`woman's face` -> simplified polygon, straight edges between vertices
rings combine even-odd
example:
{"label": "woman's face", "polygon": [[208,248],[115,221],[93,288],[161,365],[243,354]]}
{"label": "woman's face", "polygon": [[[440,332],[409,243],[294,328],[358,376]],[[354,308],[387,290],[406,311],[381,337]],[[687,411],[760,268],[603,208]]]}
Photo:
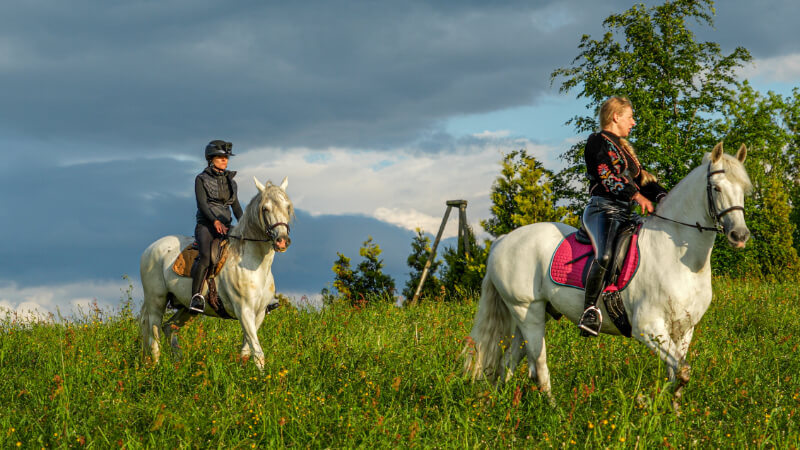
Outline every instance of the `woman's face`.
{"label": "woman's face", "polygon": [[215,168],[221,171],[226,169],[228,164],[228,157],[226,156],[216,156],[212,159],[212,163]]}
{"label": "woman's face", "polygon": [[636,124],[636,123],[633,117],[633,112],[631,108],[625,107],[620,114],[614,114],[615,122],[617,126],[617,135],[621,137],[625,137],[629,136],[631,130]]}

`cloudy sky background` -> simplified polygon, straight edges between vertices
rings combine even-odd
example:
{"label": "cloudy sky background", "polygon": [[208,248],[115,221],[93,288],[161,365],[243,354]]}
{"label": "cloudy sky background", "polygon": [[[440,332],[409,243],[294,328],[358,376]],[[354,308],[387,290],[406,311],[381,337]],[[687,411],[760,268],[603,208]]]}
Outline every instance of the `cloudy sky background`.
{"label": "cloudy sky background", "polygon": [[[68,313],[95,300],[103,306],[117,306],[128,284],[123,275],[131,276],[134,300],[142,300],[138,276],[139,255],[150,242],[166,234],[192,234],[194,223],[193,177],[204,167],[203,147],[211,139],[233,140],[236,154],[229,167],[239,171],[240,198],[245,204],[255,192],[252,176],[277,182],[289,176],[289,193],[298,211],[290,251],[277,256],[273,267],[279,291],[294,296],[317,293],[334,279],[330,269],[338,250],[358,261],[358,248],[369,235],[382,247],[386,269],[402,288],[408,276],[405,264],[415,226],[435,234],[449,199],[468,199],[467,216],[475,228],[489,213],[489,191],[503,153],[523,147],[553,169],[561,167],[558,155],[579,137],[563,122],[586,111],[584,103],[550,85],[550,72],[572,63],[581,34],[601,37],[603,18],[633,6],[631,1],[429,2],[387,2],[137,1],[123,2],[38,0],[0,3],[0,145],[5,166],[0,182],[3,238],[0,242],[0,308]],[[795,0],[729,1],[716,4],[715,28],[696,27],[697,39],[718,42],[726,53],[741,45],[751,51],[755,61],[740,72],[759,90],[788,94],[800,82],[800,4]],[[446,234],[455,234],[455,219]]]}

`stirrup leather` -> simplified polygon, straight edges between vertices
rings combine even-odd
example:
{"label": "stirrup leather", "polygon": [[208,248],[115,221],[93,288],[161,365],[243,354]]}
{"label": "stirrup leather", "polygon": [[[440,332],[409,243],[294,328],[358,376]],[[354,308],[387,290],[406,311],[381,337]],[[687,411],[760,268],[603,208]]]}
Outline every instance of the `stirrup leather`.
{"label": "stirrup leather", "polygon": [[[594,305],[586,308],[582,316],[578,325],[578,328],[589,335],[594,336],[598,336],[599,331],[602,325],[602,314],[601,310]],[[597,319],[597,329],[592,328],[589,324],[585,324],[584,321],[588,318],[587,316],[592,313],[596,313]]]}
{"label": "stirrup leather", "polygon": [[189,308],[190,311],[197,312],[201,313],[204,312],[205,303],[205,299],[199,292],[191,298]]}

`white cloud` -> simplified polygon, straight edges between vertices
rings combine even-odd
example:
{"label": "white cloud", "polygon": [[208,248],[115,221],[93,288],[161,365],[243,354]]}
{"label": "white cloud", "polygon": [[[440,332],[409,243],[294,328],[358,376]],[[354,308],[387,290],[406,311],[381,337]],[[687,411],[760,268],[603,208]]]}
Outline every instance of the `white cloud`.
{"label": "white cloud", "polygon": [[510,130],[499,130],[495,131],[485,130],[481,132],[473,134],[473,137],[484,139],[492,139],[505,138],[510,135]]}
{"label": "white cloud", "polygon": [[[518,138],[501,139],[493,136],[485,140],[474,140],[464,144],[454,152],[442,153],[422,153],[413,149],[399,149],[387,152],[370,152],[339,148],[316,150],[305,148],[280,149],[272,148],[255,149],[244,153],[235,160],[234,170],[240,169],[238,178],[242,199],[248,199],[256,192],[252,180],[254,175],[261,180],[268,178],[277,183],[285,176],[289,176],[288,191],[296,207],[317,215],[358,214],[368,216],[412,230],[420,226],[431,235],[437,232],[446,208],[446,201],[459,199],[468,200],[467,217],[477,233],[481,232],[478,221],[489,216],[491,185],[499,174],[501,155],[523,147],[547,165],[558,150]],[[457,213],[452,211],[444,237],[456,235]]]}
{"label": "white cloud", "polygon": [[46,286],[33,286],[21,287],[13,282],[0,284],[0,310],[5,310],[16,316],[21,320],[25,318],[29,320],[33,318],[46,319],[52,314],[56,317],[60,315],[66,318],[71,316],[80,310],[87,314],[93,311],[95,302],[101,310],[106,312],[120,305],[120,300],[125,296],[124,292],[129,285],[126,281],[101,283],[85,282]]}
{"label": "white cloud", "polygon": [[740,69],[740,77],[748,79],[757,79],[766,82],[796,83],[800,76],[800,53],[789,54],[767,58],[755,59],[752,63],[747,65]]}

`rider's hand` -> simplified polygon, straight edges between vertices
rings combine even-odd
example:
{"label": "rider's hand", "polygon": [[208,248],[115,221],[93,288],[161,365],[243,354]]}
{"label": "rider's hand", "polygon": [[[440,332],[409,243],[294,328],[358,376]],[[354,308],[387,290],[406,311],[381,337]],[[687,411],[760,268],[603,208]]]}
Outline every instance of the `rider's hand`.
{"label": "rider's hand", "polygon": [[228,232],[228,228],[223,225],[219,220],[215,220],[213,224],[218,234],[224,235]]}
{"label": "rider's hand", "polygon": [[654,207],[651,201],[645,197],[639,192],[638,192],[631,198],[640,205],[642,214],[644,214],[646,210],[648,213],[652,213],[654,211]]}

